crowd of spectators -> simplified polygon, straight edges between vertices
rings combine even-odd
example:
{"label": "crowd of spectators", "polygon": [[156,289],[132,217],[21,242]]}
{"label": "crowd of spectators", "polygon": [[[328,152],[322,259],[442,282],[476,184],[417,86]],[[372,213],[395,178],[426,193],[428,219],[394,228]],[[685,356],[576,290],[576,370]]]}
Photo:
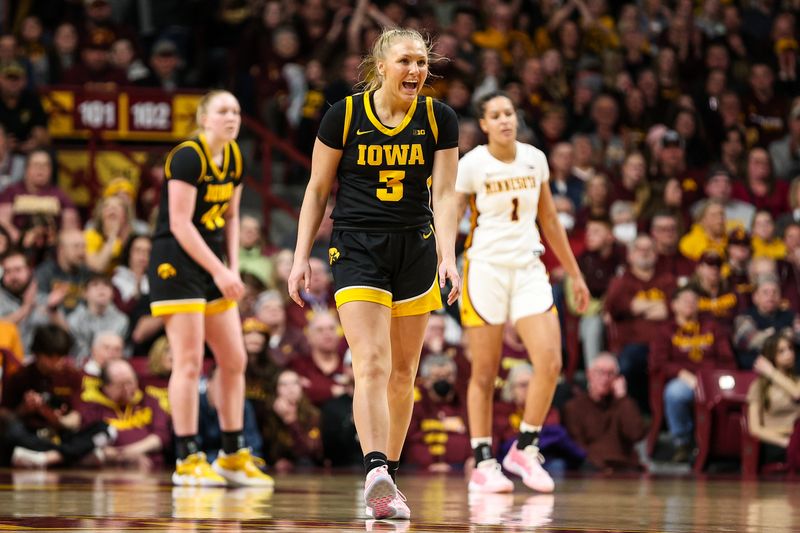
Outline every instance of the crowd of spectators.
{"label": "crowd of spectators", "polygon": [[[330,104],[353,92],[361,59],[381,27],[402,25],[420,29],[433,37],[431,75],[426,91],[452,106],[459,118],[461,155],[484,141],[472,103],[490,90],[506,90],[518,108],[519,138],[545,151],[551,166],[550,188],[593,299],[587,311],[577,316],[563,272],[552,254],[544,254],[563,324],[576,322],[587,389],[558,395],[543,435],[542,450],[550,463],[585,464],[597,469],[642,468],[633,445],[644,437],[652,383],[662,386],[665,417],[678,462],[691,458],[693,401],[699,371],[705,368],[755,370],[761,377],[750,394],[753,435],[785,451],[798,414],[795,348],[800,340],[800,94],[797,0],[524,0],[456,1],[236,0],[211,3],[173,0],[20,2],[0,13],[0,365],[2,388],[0,460],[25,465],[114,463],[147,467],[171,458],[167,392],[170,358],[161,320],[148,313],[150,226],[159,193],[158,180],[138,190],[123,177],[106,184],[91,213],[82,212],[54,180],[56,161],[39,92],[48,86],[71,86],[97,91],[133,86],[172,90],[227,87],[240,99],[244,111],[309,154],[321,116]],[[258,216],[246,213],[241,220],[240,264],[247,291],[239,305],[248,356],[246,432],[249,445],[283,472],[298,464],[352,465],[361,458],[351,415],[352,370],[335,311],[326,256],[331,227],[327,216],[315,240],[311,283],[302,309],[287,301],[286,286],[295,236],[290,233],[271,243]],[[430,317],[405,461],[436,471],[448,471],[469,458],[465,391],[470,361],[454,311]],[[522,345],[510,326],[504,336],[495,425],[499,447],[520,423],[518,395],[531,376]],[[209,364],[202,388],[201,433],[208,453],[217,448],[214,371]],[[284,179],[302,185],[301,173],[291,172]]]}

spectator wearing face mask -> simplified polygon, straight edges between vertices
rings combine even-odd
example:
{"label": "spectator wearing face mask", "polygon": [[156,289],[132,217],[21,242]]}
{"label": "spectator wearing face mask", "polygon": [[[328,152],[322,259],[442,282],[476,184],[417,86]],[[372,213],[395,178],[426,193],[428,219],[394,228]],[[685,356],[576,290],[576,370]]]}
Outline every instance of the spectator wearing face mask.
{"label": "spectator wearing face mask", "polygon": [[609,214],[613,225],[612,233],[617,242],[623,245],[629,245],[637,237],[638,231],[636,220],[636,215],[633,203],[628,201],[617,200],[611,206]]}
{"label": "spectator wearing face mask", "polygon": [[457,374],[456,363],[450,358],[440,354],[431,354],[422,363],[420,373],[422,377],[419,398],[415,403],[407,441],[405,457],[406,461],[433,472],[448,472],[455,466],[460,466],[472,455],[467,424],[466,403],[458,395],[455,385]]}

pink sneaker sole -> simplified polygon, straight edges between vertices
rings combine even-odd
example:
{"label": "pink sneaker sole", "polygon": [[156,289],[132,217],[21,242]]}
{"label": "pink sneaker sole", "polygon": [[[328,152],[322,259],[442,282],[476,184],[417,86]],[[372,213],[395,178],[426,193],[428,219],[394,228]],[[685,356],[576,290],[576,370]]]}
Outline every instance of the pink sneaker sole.
{"label": "pink sneaker sole", "polygon": [[364,497],[366,506],[372,510],[372,516],[376,519],[392,518],[396,513],[396,509],[393,505],[393,501],[396,496],[396,487],[389,477],[375,480],[365,491]]}

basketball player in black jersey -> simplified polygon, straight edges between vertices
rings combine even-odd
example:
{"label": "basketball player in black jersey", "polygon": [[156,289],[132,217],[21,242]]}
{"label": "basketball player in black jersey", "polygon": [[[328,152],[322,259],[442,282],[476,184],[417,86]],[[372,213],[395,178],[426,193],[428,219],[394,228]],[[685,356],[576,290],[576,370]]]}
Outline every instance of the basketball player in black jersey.
{"label": "basketball player in black jersey", "polygon": [[457,165],[458,126],[455,114],[447,105],[419,95],[427,78],[429,54],[426,42],[416,30],[396,29],[383,31],[365,62],[367,90],[337,103],[324,115],[313,151],[311,175],[302,206],[294,262],[289,279],[289,291],[293,300],[303,306],[298,289],[309,286],[309,252],[335,178],[339,183],[329,255],[335,282],[337,308],[352,355],[355,381],[353,411],[367,470],[364,496],[368,514],[378,518],[410,518],[410,512],[393,481],[413,409],[413,387],[429,312],[441,307],[440,289],[448,279],[452,284],[447,303],[455,302],[460,290],[460,279],[455,265],[454,244],[457,223],[454,184]]}
{"label": "basketball player in black jersey", "polygon": [[[243,162],[236,140],[241,122],[239,103],[233,95],[225,91],[212,91],[202,98],[197,109],[198,136],[179,144],[169,153],[165,165],[165,178],[150,260],[151,308],[153,316],[163,316],[173,358],[173,365],[169,385],[171,413],[177,441],[177,466],[172,478],[175,485],[223,485],[272,486],[274,481],[257,467],[264,462],[252,456],[243,441],[244,375],[246,359],[236,301],[242,296],[244,288],[238,272],[238,222]],[[218,405],[223,448],[213,466],[209,465],[197,442],[199,398],[198,383],[205,342],[212,348],[220,373],[222,393]]]}

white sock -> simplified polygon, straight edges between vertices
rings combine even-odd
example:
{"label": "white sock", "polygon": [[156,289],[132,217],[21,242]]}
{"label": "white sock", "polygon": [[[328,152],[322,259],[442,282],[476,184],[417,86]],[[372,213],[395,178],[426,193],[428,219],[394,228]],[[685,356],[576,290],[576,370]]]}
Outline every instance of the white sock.
{"label": "white sock", "polygon": [[487,444],[490,448],[492,445],[492,437],[479,437],[475,438],[470,438],[470,442],[472,449],[474,449],[483,444]]}
{"label": "white sock", "polygon": [[528,424],[523,421],[523,422],[520,423],[520,427],[519,428],[520,432],[528,432],[533,433],[537,432],[540,433],[542,429],[542,426],[535,426]]}

